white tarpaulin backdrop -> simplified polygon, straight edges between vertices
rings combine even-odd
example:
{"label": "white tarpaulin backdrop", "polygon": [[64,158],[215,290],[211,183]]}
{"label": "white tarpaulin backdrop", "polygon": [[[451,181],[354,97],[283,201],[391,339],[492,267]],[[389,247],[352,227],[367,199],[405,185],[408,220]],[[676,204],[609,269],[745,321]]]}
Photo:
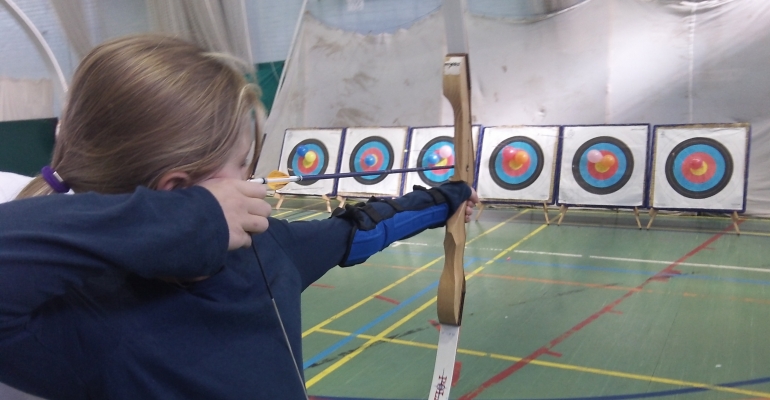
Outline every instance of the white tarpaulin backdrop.
{"label": "white tarpaulin backdrop", "polygon": [[[770,2],[763,0],[711,0],[707,1],[635,0],[611,1],[589,0],[567,11],[539,21],[525,23],[466,14],[470,52],[473,124],[486,125],[670,124],[750,122],[752,139],[749,175],[747,214],[770,215],[770,82]],[[267,139],[258,170],[258,176],[278,167],[278,153],[287,127],[408,126],[451,125],[451,114],[441,95],[441,69],[445,48],[443,16],[437,11],[408,28],[392,34],[364,35],[327,27],[306,13],[287,69],[286,79],[266,125]]]}

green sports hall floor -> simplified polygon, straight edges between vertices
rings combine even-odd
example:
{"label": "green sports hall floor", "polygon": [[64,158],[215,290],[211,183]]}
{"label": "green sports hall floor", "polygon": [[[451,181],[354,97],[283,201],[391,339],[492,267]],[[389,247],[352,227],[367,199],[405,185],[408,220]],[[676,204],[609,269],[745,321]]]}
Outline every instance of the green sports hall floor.
{"label": "green sports hall floor", "polygon": [[[466,255],[467,294],[451,399],[770,399],[770,262],[766,256],[770,242],[770,220],[747,218],[740,223],[741,236],[736,235],[729,217],[657,215],[650,230],[638,230],[632,213],[607,210],[569,210],[561,225],[546,225],[542,210],[523,208],[486,208],[479,220],[467,224],[468,239]],[[438,336],[435,305],[436,285],[443,262],[443,229],[435,229],[397,243],[357,267],[333,270],[303,293],[303,340],[304,370],[311,399],[424,399],[428,395]],[[288,197],[272,216],[293,221],[329,217],[324,203],[319,197]],[[559,212],[552,209],[550,217],[555,220]],[[642,214],[643,226],[649,217]]]}

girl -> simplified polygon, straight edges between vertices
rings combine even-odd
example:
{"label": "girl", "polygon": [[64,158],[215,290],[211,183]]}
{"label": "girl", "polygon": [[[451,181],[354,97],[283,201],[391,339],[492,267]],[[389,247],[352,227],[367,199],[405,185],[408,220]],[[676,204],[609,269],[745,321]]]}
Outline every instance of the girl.
{"label": "girl", "polygon": [[[264,200],[264,186],[246,182],[257,148],[251,115],[258,103],[257,88],[250,86],[228,60],[175,38],[146,35],[118,39],[98,46],[83,61],[74,76],[51,163],[19,194],[20,199],[0,206],[0,381],[35,395],[55,399],[147,399],[151,398],[286,399],[305,398],[302,370],[300,293],[332,267],[355,265],[394,241],[442,224],[460,207],[468,220],[477,196],[462,182],[414,192],[397,199],[350,206],[326,220],[293,223],[269,218],[270,207]],[[76,196],[56,195],[72,190]]]}

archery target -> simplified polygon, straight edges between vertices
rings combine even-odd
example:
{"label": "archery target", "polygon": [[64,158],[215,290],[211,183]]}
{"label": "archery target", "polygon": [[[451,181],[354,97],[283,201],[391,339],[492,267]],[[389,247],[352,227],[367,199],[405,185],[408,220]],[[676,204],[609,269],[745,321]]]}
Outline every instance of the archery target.
{"label": "archery target", "polygon": [[[319,175],[328,174],[336,172],[341,139],[343,131],[342,129],[287,129],[285,136],[279,166],[279,170],[293,176]],[[305,180],[288,184],[276,192],[284,194],[325,195],[334,193],[334,179],[325,179],[323,180]]]}
{"label": "archery target", "polygon": [[[438,127],[412,128],[409,151],[407,168],[417,168],[450,165],[454,165],[454,126],[449,126]],[[454,169],[437,170],[414,172],[407,173],[405,191],[411,191],[413,184],[427,187],[436,187],[448,181],[454,174]],[[475,155],[479,131],[479,126],[472,126],[472,139]]]}
{"label": "archery target", "polygon": [[479,173],[477,187],[479,198],[483,201],[522,202],[540,202],[551,203],[553,199],[553,190],[555,182],[555,164],[559,135],[559,127],[548,127],[520,126],[518,127],[485,127],[481,136],[481,147],[478,168]]}
{"label": "archery target", "polygon": [[[629,180],[634,169],[634,161],[632,152],[622,141],[608,136],[600,136],[587,141],[580,146],[576,152],[572,164],[572,173],[575,180],[584,190],[596,194],[609,194],[620,190]],[[591,154],[598,154],[601,160],[595,162],[589,159]]]}
{"label": "archery target", "polygon": [[[321,141],[314,139],[306,139],[297,144],[291,151],[287,160],[287,170],[290,175],[295,176],[320,175],[327,170],[329,157],[327,148]],[[295,183],[302,186],[310,186],[318,180],[304,180]]]}
{"label": "archery target", "polygon": [[[402,168],[408,128],[402,127],[394,127],[392,128],[347,128],[342,155],[341,172],[387,171],[396,168]],[[349,196],[365,195],[398,196],[402,181],[403,174],[373,174],[348,178],[340,178],[338,184],[338,195]]]}
{"label": "archery target", "polygon": [[749,130],[747,125],[737,124],[705,125],[655,127],[655,145],[653,185],[650,195],[650,205],[655,208],[680,209],[702,209],[743,211],[745,203],[745,180],[748,149]]}
{"label": "archery target", "polygon": [[649,146],[649,125],[606,125],[604,126],[564,126],[558,202],[564,204],[599,206],[635,207],[644,205]]}

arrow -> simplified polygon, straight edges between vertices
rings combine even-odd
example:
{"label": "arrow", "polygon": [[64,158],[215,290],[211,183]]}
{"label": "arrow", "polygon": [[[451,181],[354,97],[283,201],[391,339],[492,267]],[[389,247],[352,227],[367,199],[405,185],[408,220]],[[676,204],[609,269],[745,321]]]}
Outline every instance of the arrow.
{"label": "arrow", "polygon": [[342,178],[362,176],[371,176],[424,171],[453,169],[454,165],[448,166],[436,166],[430,167],[410,168],[375,171],[364,171],[333,174],[311,175],[290,175],[281,171],[273,171],[268,174],[267,177],[255,178],[250,179],[249,181],[263,184],[267,184],[270,189],[275,190],[279,190],[289,183],[293,182],[297,182],[305,180],[316,180]]}

